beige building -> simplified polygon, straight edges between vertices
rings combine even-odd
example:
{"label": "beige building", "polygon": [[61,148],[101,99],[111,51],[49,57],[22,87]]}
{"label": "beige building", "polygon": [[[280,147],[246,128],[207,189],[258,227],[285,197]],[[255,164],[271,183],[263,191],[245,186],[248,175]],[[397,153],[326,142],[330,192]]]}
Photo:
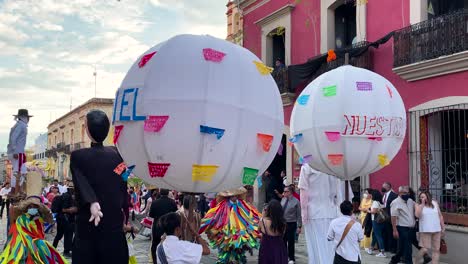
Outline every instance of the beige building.
{"label": "beige building", "polygon": [[[86,115],[90,110],[97,109],[104,111],[111,120],[112,116],[113,104],[114,99],[98,98],[93,98],[59,118],[48,125],[48,138],[46,155],[47,159],[46,171],[49,176],[62,181],[66,178],[71,178],[69,169],[70,155],[72,151],[83,148],[89,147],[91,142],[86,133],[85,122]],[[112,128],[104,144],[109,145],[113,145],[113,132]]]}
{"label": "beige building", "polygon": [[227,4],[227,33],[228,35],[226,39],[227,40],[236,44],[243,46],[243,19],[241,14],[236,3],[239,0],[229,0]]}

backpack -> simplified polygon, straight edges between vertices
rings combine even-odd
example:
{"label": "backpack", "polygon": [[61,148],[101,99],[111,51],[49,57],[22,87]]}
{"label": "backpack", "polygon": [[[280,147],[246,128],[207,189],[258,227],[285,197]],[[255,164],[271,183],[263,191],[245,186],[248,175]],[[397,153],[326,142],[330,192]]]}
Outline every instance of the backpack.
{"label": "backpack", "polygon": [[53,201],[51,205],[51,211],[54,213],[61,213],[63,205],[62,207],[63,202],[62,195],[58,196],[56,196]]}

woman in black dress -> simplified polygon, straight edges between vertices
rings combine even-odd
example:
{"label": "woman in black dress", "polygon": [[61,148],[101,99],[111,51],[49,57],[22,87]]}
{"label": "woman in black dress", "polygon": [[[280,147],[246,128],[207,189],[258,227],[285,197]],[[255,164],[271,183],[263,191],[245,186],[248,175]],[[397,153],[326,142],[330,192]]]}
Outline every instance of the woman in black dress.
{"label": "woman in black dress", "polygon": [[279,201],[275,200],[271,200],[263,210],[263,216],[260,221],[259,225],[262,235],[259,253],[259,264],[284,264],[288,263],[288,258],[287,249],[283,239],[284,234],[286,230],[286,222],[283,216],[283,209]]}

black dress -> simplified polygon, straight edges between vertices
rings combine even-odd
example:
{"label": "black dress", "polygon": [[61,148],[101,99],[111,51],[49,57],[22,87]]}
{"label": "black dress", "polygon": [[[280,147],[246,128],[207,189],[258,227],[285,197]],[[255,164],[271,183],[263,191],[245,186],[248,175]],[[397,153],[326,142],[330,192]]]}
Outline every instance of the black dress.
{"label": "black dress", "polygon": [[262,237],[259,252],[259,264],[288,264],[288,255],[286,246],[283,239],[283,235],[277,236],[273,236],[269,235],[265,225],[262,218],[262,223],[265,233],[262,232]]}
{"label": "black dress", "polygon": [[[75,188],[75,197],[78,208],[78,212],[76,218],[76,233],[72,260],[73,264],[90,264],[99,263],[128,264],[129,258],[128,248],[123,228],[125,210],[128,210],[128,203],[126,199],[127,193],[127,185],[120,175],[116,174],[113,170],[123,161],[115,147],[105,147],[100,143],[93,143],[91,148],[83,149],[75,151],[71,154],[70,167]],[[91,216],[90,211],[90,205],[95,202],[99,202],[103,216],[97,228],[93,222],[88,222]]]}

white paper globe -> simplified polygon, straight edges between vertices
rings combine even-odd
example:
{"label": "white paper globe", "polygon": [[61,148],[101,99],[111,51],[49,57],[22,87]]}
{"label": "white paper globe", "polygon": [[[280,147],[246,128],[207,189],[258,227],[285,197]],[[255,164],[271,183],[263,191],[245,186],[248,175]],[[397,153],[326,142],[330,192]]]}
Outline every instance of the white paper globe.
{"label": "white paper globe", "polygon": [[397,90],[387,79],[375,73],[365,69],[349,66],[342,66],[320,76],[306,87],[298,98],[293,110],[291,118],[291,131],[296,148],[304,161],[316,170],[348,180],[377,171],[388,164],[398,152],[404,139],[406,128],[406,116],[404,104]]}
{"label": "white paper globe", "polygon": [[[283,130],[283,112],[282,103],[278,89],[271,75],[264,71],[265,67],[256,56],[246,49],[226,41],[209,36],[179,35],[156,46],[144,53],[131,67],[116,95],[114,115],[114,127],[124,126],[116,144],[127,166],[135,165],[133,172],[136,176],[157,187],[189,192],[215,192],[242,186],[244,168],[257,169],[259,174],[266,170],[278,150]],[[168,116],[166,123],[159,131],[145,131],[145,120],[150,116]],[[170,164],[162,177],[150,175],[148,162],[155,164]],[[273,136],[267,152],[263,149],[258,138],[258,133]],[[199,126],[224,129],[224,134],[219,139],[215,134],[203,133],[207,130]],[[201,174],[208,171],[215,174],[193,177],[193,170],[200,172],[201,167]]]}

